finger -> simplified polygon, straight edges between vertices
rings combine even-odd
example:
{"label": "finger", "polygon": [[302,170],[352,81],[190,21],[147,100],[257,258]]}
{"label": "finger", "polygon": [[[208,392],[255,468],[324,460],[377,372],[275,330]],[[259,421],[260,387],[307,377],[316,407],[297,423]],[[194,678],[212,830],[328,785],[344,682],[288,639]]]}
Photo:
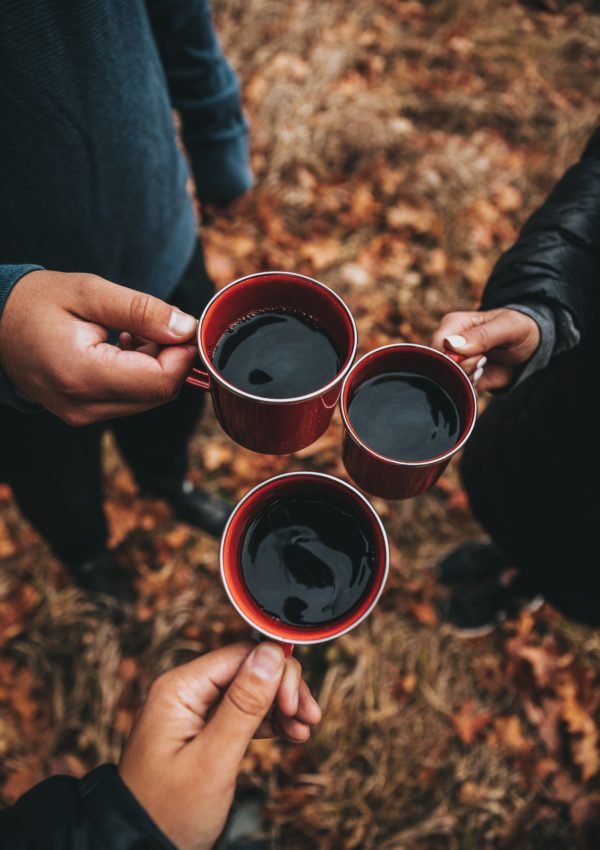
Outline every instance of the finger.
{"label": "finger", "polygon": [[191,747],[197,744],[198,759],[208,764],[214,764],[221,780],[227,782],[234,779],[250,741],[263,722],[275,699],[284,673],[285,660],[282,648],[277,644],[265,641],[258,644],[245,661],[223,697],[222,701],[207,724],[203,734],[197,742],[192,742]]}
{"label": "finger", "polygon": [[147,343],[136,346],[135,350],[148,356],[155,358],[157,357],[161,350],[161,348],[155,343]]}
{"label": "finger", "polygon": [[294,717],[298,711],[299,701],[299,689],[302,673],[300,664],[296,658],[292,657],[286,659],[284,674],[277,696],[277,705],[281,712],[289,717]]}
{"label": "finger", "polygon": [[311,732],[309,725],[305,724],[294,718],[290,718],[281,714],[277,708],[273,716],[273,728],[277,736],[292,743],[303,743],[309,739]]}
{"label": "finger", "polygon": [[470,357],[459,360],[459,364],[464,371],[470,376],[475,372],[481,359],[486,360],[478,355],[474,357]]}
{"label": "finger", "polygon": [[[304,681],[300,679],[298,709],[295,717],[290,717],[287,712],[281,710],[279,705],[263,722],[255,735],[255,738],[279,736],[298,742],[307,738],[306,731],[310,732],[309,727],[320,722],[322,715],[320,707],[311,694],[310,690]],[[299,722],[301,729],[292,721]]]}
{"label": "finger", "polygon": [[299,689],[299,704],[296,719],[306,724],[313,725],[317,724],[321,721],[322,715],[321,709],[311,693],[307,684],[302,679]]}
{"label": "finger", "polygon": [[120,401],[128,403],[139,402],[150,407],[175,399],[196,358],[196,347],[190,345],[168,346],[161,350],[155,358],[141,351],[126,351],[103,342],[87,348],[92,362],[84,363],[90,377],[85,384],[85,392],[88,397],[93,397],[96,402]]}
{"label": "finger", "polygon": [[481,314],[479,311],[455,311],[445,315],[440,322],[439,326],[433,334],[430,341],[430,346],[440,351],[447,351],[447,347],[444,342],[446,337],[454,335],[461,335],[463,331],[471,327],[480,320]]}
{"label": "finger", "polygon": [[511,385],[515,379],[519,370],[490,363],[483,368],[483,373],[477,382],[477,389],[482,392],[495,391],[499,391],[505,389]]}
{"label": "finger", "polygon": [[204,727],[214,707],[219,704],[226,689],[234,679],[255,644],[241,642],[209,653],[162,675],[152,685],[140,719],[146,727],[160,728],[161,737],[166,743],[175,741],[181,744],[195,737]]}
{"label": "finger", "polygon": [[197,327],[196,319],[161,300],[152,296],[109,282],[99,277],[91,276],[85,278],[81,285],[73,294],[71,312],[84,320],[96,323],[105,328],[110,328],[128,332],[143,339],[165,345],[184,342],[193,338]]}
{"label": "finger", "polygon": [[517,350],[525,344],[528,346],[537,345],[536,335],[537,325],[533,320],[514,310],[508,309],[502,309],[497,311],[481,312],[483,321],[468,329],[463,330],[462,334],[452,334],[445,337],[444,343],[450,350],[468,357],[487,354],[495,350],[504,349],[513,349]]}
{"label": "finger", "polygon": [[130,351],[134,349],[134,344],[133,337],[130,333],[126,332],[119,333],[119,338],[118,340],[120,348],[126,351]]}

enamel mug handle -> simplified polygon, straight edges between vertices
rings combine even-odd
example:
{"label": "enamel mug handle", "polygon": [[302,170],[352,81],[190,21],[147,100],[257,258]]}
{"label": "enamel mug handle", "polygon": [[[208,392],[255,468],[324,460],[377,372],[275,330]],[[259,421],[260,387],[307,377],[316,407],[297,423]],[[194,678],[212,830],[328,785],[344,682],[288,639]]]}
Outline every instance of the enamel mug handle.
{"label": "enamel mug handle", "polygon": [[210,381],[208,373],[198,368],[193,368],[188,376],[186,377],[185,382],[202,390],[206,391],[210,391]]}
{"label": "enamel mug handle", "polygon": [[[278,643],[281,647],[284,653],[285,658],[291,657],[295,648],[293,643],[275,640],[272,642]],[[257,642],[261,642],[267,640],[274,640],[253,629],[252,635],[252,639]]]}

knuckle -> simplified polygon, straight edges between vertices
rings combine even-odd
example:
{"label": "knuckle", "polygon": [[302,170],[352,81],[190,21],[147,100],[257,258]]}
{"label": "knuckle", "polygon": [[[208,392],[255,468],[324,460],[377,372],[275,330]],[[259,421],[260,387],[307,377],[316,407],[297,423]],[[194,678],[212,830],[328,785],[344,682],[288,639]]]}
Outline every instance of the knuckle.
{"label": "knuckle", "polygon": [[66,424],[78,428],[83,427],[92,423],[93,419],[87,410],[76,407],[72,407],[65,410],[62,417]]}
{"label": "knuckle", "polygon": [[172,375],[165,375],[162,381],[157,388],[158,401],[161,403],[167,403],[173,401],[178,395],[180,390],[179,383]]}
{"label": "knuckle", "polygon": [[153,701],[162,699],[164,695],[168,693],[171,689],[172,678],[169,673],[164,673],[154,680],[150,686],[148,693],[148,699]]}
{"label": "knuckle", "polygon": [[72,291],[77,301],[85,303],[89,299],[91,294],[91,290],[98,287],[99,283],[102,279],[98,276],[93,274],[83,273],[75,276],[72,286]]}
{"label": "knuckle", "polygon": [[240,713],[247,716],[256,718],[265,714],[268,707],[265,702],[260,693],[248,684],[235,680],[226,693],[225,697],[234,707]]}
{"label": "knuckle", "polygon": [[142,336],[145,328],[146,329],[151,320],[152,307],[153,301],[152,297],[145,293],[135,293],[132,298],[130,304],[130,319],[133,327],[137,329]]}

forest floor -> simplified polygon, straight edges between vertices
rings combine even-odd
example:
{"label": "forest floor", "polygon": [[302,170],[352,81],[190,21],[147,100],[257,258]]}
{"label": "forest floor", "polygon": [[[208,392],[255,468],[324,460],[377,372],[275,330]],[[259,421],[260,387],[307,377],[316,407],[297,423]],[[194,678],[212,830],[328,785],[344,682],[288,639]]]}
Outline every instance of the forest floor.
{"label": "forest floor", "polygon": [[[215,17],[226,52],[239,73],[249,118],[256,189],[229,211],[203,210],[207,265],[219,286],[250,272],[272,268],[293,270],[321,279],[343,296],[357,319],[360,352],[396,340],[426,342],[445,311],[475,308],[492,265],[565,169],[576,160],[597,120],[600,97],[600,15],[593,3],[468,0],[287,0],[214,0]],[[390,536],[392,568],[389,583],[375,612],[358,629],[332,643],[298,651],[307,676],[324,709],[321,727],[305,747],[257,741],[246,756],[240,785],[265,791],[273,850],[570,850],[600,846],[600,633],[569,623],[547,605],[474,642],[457,639],[437,618],[441,592],[430,569],[448,548],[483,533],[472,518],[455,459],[429,493],[404,502],[373,500]],[[159,672],[196,654],[248,635],[246,628],[228,602],[218,578],[218,541],[173,520],[164,504],[141,498],[107,433],[105,459],[106,506],[116,558],[135,583],[140,599],[117,626],[111,608],[77,593],[43,541],[19,515],[7,486],[0,485],[0,797],[7,804],[51,772],[80,775],[100,762],[115,759],[148,684]],[[294,455],[275,458],[240,449],[225,436],[208,407],[191,447],[193,480],[233,501],[266,477],[286,470],[313,469],[347,477],[340,461],[340,415],[317,443]]]}

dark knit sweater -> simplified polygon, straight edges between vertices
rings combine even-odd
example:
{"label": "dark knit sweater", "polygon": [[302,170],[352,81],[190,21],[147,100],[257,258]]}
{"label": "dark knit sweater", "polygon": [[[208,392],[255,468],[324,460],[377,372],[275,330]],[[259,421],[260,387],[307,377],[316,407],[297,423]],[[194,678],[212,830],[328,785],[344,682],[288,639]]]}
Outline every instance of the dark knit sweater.
{"label": "dark knit sweater", "polygon": [[241,111],[238,80],[222,53],[213,25],[208,0],[27,0],[0,0],[0,314],[13,285],[32,267],[94,273],[121,284],[168,299],[192,253],[198,229],[187,188],[188,165],[176,139],[173,109],[180,113],[183,139],[200,200],[226,199],[247,190],[251,183],[247,152],[247,126]]}

